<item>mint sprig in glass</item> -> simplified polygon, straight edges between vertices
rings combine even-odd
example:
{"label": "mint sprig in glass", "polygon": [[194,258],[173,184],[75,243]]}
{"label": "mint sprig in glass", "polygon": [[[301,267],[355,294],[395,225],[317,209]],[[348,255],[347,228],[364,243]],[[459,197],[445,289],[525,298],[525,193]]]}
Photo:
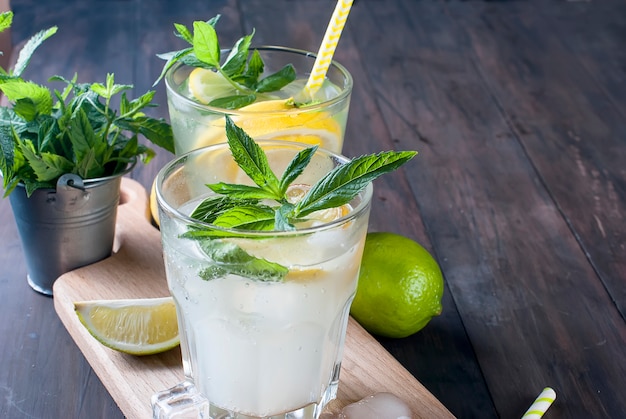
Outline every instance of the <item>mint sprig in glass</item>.
{"label": "mint sprig in glass", "polygon": [[[310,220],[317,220],[315,215],[326,210],[349,205],[353,198],[376,178],[398,168],[416,155],[415,151],[389,151],[359,157],[337,166],[312,185],[298,185],[300,196],[296,203],[289,196],[293,184],[308,166],[317,150],[317,146],[303,148],[295,154],[280,177],[271,168],[264,149],[226,116],[226,129],[228,144],[234,161],[255,185],[248,185],[220,182],[206,185],[215,195],[203,200],[191,214],[192,218],[213,226],[195,226],[181,236],[201,241],[200,246],[211,259],[222,264],[219,273],[244,274],[259,280],[282,281],[288,272],[287,267],[252,256],[230,242],[216,241],[215,238],[236,237],[250,237],[250,232],[257,231],[279,232],[284,231],[296,231],[299,226],[310,226]],[[201,275],[207,280],[215,277],[213,268],[210,275]]]}
{"label": "mint sprig in glass", "polygon": [[262,76],[265,66],[263,59],[257,49],[251,49],[251,43],[254,36],[254,31],[238,40],[232,47],[223,61],[222,52],[215,27],[221,16],[217,15],[207,21],[195,21],[191,29],[180,23],[174,24],[176,36],[183,40],[191,46],[179,50],[157,55],[166,61],[161,73],[155,83],[156,85],[177,62],[190,66],[210,70],[219,75],[222,85],[229,85],[232,94],[215,98],[207,103],[210,106],[228,109],[238,109],[254,102],[268,93],[278,91],[296,79],[296,73],[293,65],[287,64],[277,71],[271,74]]}

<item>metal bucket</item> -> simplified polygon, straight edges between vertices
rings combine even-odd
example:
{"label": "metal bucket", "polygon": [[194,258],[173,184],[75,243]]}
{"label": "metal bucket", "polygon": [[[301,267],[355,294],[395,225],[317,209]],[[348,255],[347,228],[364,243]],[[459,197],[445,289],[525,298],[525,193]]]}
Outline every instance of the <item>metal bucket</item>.
{"label": "metal bucket", "polygon": [[36,291],[51,296],[53,284],[58,277],[71,270],[105,259],[111,255],[114,241],[117,210],[120,194],[121,177],[130,171],[135,164],[131,164],[125,172],[113,176],[96,179],[84,180],[77,175],[69,174],[64,175],[58,180],[56,189],[36,189],[31,196],[27,197],[24,185],[18,185],[9,196],[21,241],[27,266],[27,279],[30,286]]}

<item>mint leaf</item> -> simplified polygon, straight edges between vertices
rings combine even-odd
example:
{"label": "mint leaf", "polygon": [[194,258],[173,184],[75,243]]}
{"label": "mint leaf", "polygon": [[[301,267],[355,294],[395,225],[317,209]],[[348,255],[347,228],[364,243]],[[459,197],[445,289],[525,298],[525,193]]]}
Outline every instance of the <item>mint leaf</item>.
{"label": "mint leaf", "polygon": [[159,76],[153,84],[153,86],[157,85],[159,82],[165,75],[170,68],[177,62],[183,58],[193,53],[193,48],[187,48],[182,50],[166,53],[160,54],[156,54],[159,58],[167,60],[167,61],[162,70]]}
{"label": "mint leaf", "polygon": [[206,22],[197,21],[193,23],[194,30],[193,39],[193,51],[197,59],[217,68],[220,66],[220,48],[216,32],[214,27]]}
{"label": "mint leaf", "polygon": [[291,223],[289,218],[293,210],[294,205],[289,203],[285,203],[276,210],[274,222],[276,230],[281,231],[291,231],[295,230],[295,226]]}
{"label": "mint leaf", "polygon": [[319,146],[313,146],[300,151],[290,163],[284,172],[280,180],[280,188],[281,194],[285,194],[288,188],[303,171],[310,162],[311,159],[317,150]]}
{"label": "mint leaf", "polygon": [[16,129],[20,131],[24,130],[28,124],[27,122],[23,120],[20,116],[15,113],[13,109],[6,107],[0,107],[0,130],[6,130],[7,134],[12,137],[13,132],[12,128]]}
{"label": "mint leaf", "polygon": [[[193,33],[185,25],[177,23],[173,23],[176,30],[174,34],[178,37],[184,40],[193,46]],[[206,22],[205,23],[210,25],[214,28],[221,15],[218,14]]]}
{"label": "mint leaf", "polygon": [[57,27],[53,25],[53,27],[40,31],[30,38],[20,51],[15,65],[13,71],[13,76],[20,77],[27,66],[35,50],[47,39],[57,32]]}
{"label": "mint leaf", "polygon": [[218,13],[217,15],[209,19],[209,20],[205,22],[213,27],[215,27],[217,23],[221,17],[220,13],[219,15]]}
{"label": "mint leaf", "polygon": [[264,63],[260,54],[258,50],[254,50],[251,57],[248,65],[248,69],[245,71],[244,75],[247,77],[256,79],[263,73],[264,69]]}
{"label": "mint leaf", "polygon": [[87,152],[82,155],[80,160],[77,160],[76,165],[76,172],[80,177],[84,179],[95,178],[100,177],[104,171],[103,167],[98,163],[96,151],[90,148]]}
{"label": "mint leaf", "polygon": [[204,240],[199,242],[201,249],[216,263],[204,269],[200,272],[200,276],[207,281],[228,275],[235,275],[254,280],[270,282],[282,281],[288,272],[288,269],[282,265],[249,255],[238,246],[236,244],[219,240]]}
{"label": "mint leaf", "polygon": [[172,140],[173,136],[171,125],[163,118],[156,119],[143,116],[141,117],[134,118],[133,122],[137,127],[137,131],[155,145],[173,154],[175,153],[174,144]]}
{"label": "mint leaf", "polygon": [[49,81],[60,81],[66,83],[66,87],[64,89],[62,93],[58,93],[55,89],[55,95],[58,100],[57,104],[57,108],[64,109],[65,101],[69,96],[72,93],[73,87],[76,84],[78,76],[75,72],[72,80],[68,80],[63,77],[56,75],[49,78]]}
{"label": "mint leaf", "polygon": [[186,41],[190,44],[193,44],[193,35],[191,32],[185,25],[177,23],[174,23],[175,28],[176,30],[175,35]]}
{"label": "mint leaf", "polygon": [[192,53],[188,54],[182,56],[179,60],[180,61],[184,64],[191,67],[200,67],[202,68],[215,70],[217,68],[212,65],[205,63],[205,62],[198,59],[193,52],[192,48]]}
{"label": "mint leaf", "polygon": [[16,109],[16,114],[20,110],[25,110],[26,112],[22,117],[28,121],[34,119],[33,114],[34,109],[34,115],[41,114],[50,114],[52,110],[52,96],[49,90],[45,87],[32,82],[28,82],[21,79],[12,79],[0,84],[0,88],[10,101],[15,102],[22,100],[28,100],[30,105],[26,106],[24,103],[22,109]]}
{"label": "mint leaf", "polygon": [[57,136],[60,131],[56,122],[52,116],[40,116],[38,120],[40,125],[37,133],[38,149],[42,151],[47,151],[56,154],[62,154],[63,149],[58,144]]}
{"label": "mint leaf", "polygon": [[227,210],[221,214],[214,220],[213,224],[219,227],[230,228],[244,230],[271,231],[274,226],[274,210],[266,206],[259,206],[250,205],[246,206],[241,206]]}
{"label": "mint leaf", "polygon": [[261,188],[273,195],[275,199],[280,199],[279,181],[271,169],[264,152],[259,145],[240,128],[236,126],[230,117],[226,115],[226,132],[229,146],[234,159],[242,170],[249,176],[251,180]]}
{"label": "mint leaf", "polygon": [[[20,149],[16,150],[16,144],[17,136],[15,133],[15,129],[10,123],[6,124],[5,121],[10,120],[11,113],[5,108],[0,108],[0,118],[2,121],[0,124],[0,172],[2,173],[3,185],[5,189],[9,190],[15,167],[15,156],[17,150],[18,154]],[[5,196],[9,193],[7,192]]]}
{"label": "mint leaf", "polygon": [[92,83],[90,87],[91,90],[96,93],[100,96],[106,99],[111,99],[115,95],[120,93],[133,87],[132,85],[118,85],[114,83],[114,75],[108,72],[106,79],[106,86],[101,83]]}
{"label": "mint leaf", "polygon": [[230,230],[231,231],[214,228],[208,228],[204,226],[200,227],[192,227],[187,232],[180,234],[179,238],[183,238],[195,240],[211,239],[224,238],[251,238],[246,235],[245,232],[237,232]]}
{"label": "mint leaf", "polygon": [[93,128],[86,113],[83,109],[78,109],[78,111],[71,117],[67,133],[71,144],[76,165],[76,173],[84,179],[100,177],[104,174],[104,167],[105,159],[100,160],[106,153],[106,144],[98,141],[98,137]]}
{"label": "mint leaf", "polygon": [[16,100],[12,109],[25,120],[28,121],[32,121],[36,118],[38,114],[37,110],[37,106],[31,98],[22,98]]}
{"label": "mint leaf", "polygon": [[208,105],[210,106],[233,110],[234,109],[238,109],[253,103],[256,99],[256,94],[251,94],[249,95],[237,95],[220,98],[212,100]]}
{"label": "mint leaf", "polygon": [[252,199],[256,200],[267,199],[277,199],[277,195],[273,192],[262,188],[246,185],[232,184],[220,182],[221,183],[209,184],[207,185],[211,190],[219,194],[228,196],[237,199]]}
{"label": "mint leaf", "polygon": [[72,162],[61,156],[49,153],[37,153],[31,141],[27,139],[27,141],[20,143],[20,148],[29,165],[34,172],[37,181],[42,182],[46,182],[54,180],[64,174],[69,172],[73,166]]}
{"label": "mint leaf", "polygon": [[5,11],[0,14],[0,32],[2,32],[9,28],[10,28],[13,18],[13,12],[11,11]]}
{"label": "mint leaf", "polygon": [[393,171],[414,157],[417,153],[412,151],[398,152],[389,151],[373,155],[361,156],[343,165],[338,166],[318,181],[296,205],[293,211],[294,216],[298,218],[303,217],[313,212],[324,209],[336,207],[349,203],[367,184],[383,174]]}
{"label": "mint leaf", "polygon": [[256,204],[259,201],[253,200],[249,200],[233,199],[227,196],[222,196],[218,197],[206,198],[191,214],[191,218],[208,223],[212,223],[218,216],[229,209],[248,205]]}
{"label": "mint leaf", "polygon": [[263,73],[264,69],[264,63],[260,54],[258,50],[254,50],[249,60],[247,69],[242,73],[238,75],[233,75],[233,81],[243,85],[250,89],[255,89],[259,76]]}
{"label": "mint leaf", "polygon": [[234,75],[240,74],[244,71],[247,59],[249,54],[249,50],[252,38],[254,35],[254,30],[253,33],[243,37],[237,41],[235,45],[231,50],[226,60],[222,66],[222,71],[224,75],[231,77]]}
{"label": "mint leaf", "polygon": [[257,92],[262,93],[277,91],[281,89],[296,79],[296,73],[294,68],[290,63],[277,72],[266,77],[258,82],[255,89]]}

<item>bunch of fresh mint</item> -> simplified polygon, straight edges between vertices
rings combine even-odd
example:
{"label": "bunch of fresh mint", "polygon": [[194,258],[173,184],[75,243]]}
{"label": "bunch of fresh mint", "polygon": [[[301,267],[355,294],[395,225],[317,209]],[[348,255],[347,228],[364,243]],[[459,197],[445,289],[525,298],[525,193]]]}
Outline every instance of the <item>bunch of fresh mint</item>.
{"label": "bunch of fresh mint", "polygon": [[347,204],[371,182],[380,176],[402,166],[416,155],[416,151],[386,152],[358,157],[344,164],[337,166],[314,184],[299,202],[291,203],[287,198],[287,192],[290,186],[308,165],[317,150],[317,146],[302,149],[291,161],[280,178],[270,168],[266,155],[262,148],[240,128],[235,125],[230,117],[226,116],[226,134],[231,152],[236,163],[257,186],[224,183],[208,184],[209,188],[218,195],[205,199],[194,211],[190,217],[220,228],[214,228],[204,225],[194,226],[181,237],[198,240],[201,248],[215,264],[202,271],[199,276],[208,280],[232,273],[263,281],[281,281],[288,272],[287,268],[276,263],[254,257],[232,242],[215,239],[233,237],[254,237],[248,231],[291,231],[296,229],[296,225],[314,212]]}
{"label": "bunch of fresh mint", "polygon": [[257,49],[250,50],[251,42],[255,31],[239,39],[231,49],[225,61],[221,63],[221,50],[215,26],[219,19],[220,14],[207,21],[194,21],[192,33],[185,25],[175,23],[176,35],[187,42],[192,46],[181,50],[157,55],[167,61],[160,75],[155,84],[159,82],[173,65],[178,62],[194,67],[198,67],[216,71],[233,87],[237,94],[212,100],[208,105],[227,109],[237,109],[250,104],[256,100],[258,95],[279,90],[296,79],[296,71],[290,63],[278,71],[263,78],[259,79],[264,70],[264,63]]}
{"label": "bunch of fresh mint", "polygon": [[[154,144],[174,153],[172,128],[165,120],[148,117],[142,111],[153,104],[154,91],[149,91],[135,100],[128,100],[125,91],[132,89],[132,85],[115,85],[113,74],[108,74],[105,83],[78,84],[76,74],[71,81],[59,76],[52,76],[49,81],[61,81],[67,85],[63,90],[51,92],[47,87],[23,79],[22,75],[34,52],[44,41],[56,33],[57,28],[53,27],[35,34],[20,51],[15,67],[10,71],[0,68],[0,89],[11,103],[11,107],[0,107],[0,167],[6,197],[19,183],[23,183],[29,196],[38,188],[54,188],[59,177],[68,173],[76,174],[84,179],[92,179],[121,173],[138,157],[146,163],[155,155],[153,150],[139,143],[138,136],[142,135]],[[0,32],[9,28],[12,22],[12,11],[0,14]],[[120,93],[119,110],[111,108],[111,100]]]}

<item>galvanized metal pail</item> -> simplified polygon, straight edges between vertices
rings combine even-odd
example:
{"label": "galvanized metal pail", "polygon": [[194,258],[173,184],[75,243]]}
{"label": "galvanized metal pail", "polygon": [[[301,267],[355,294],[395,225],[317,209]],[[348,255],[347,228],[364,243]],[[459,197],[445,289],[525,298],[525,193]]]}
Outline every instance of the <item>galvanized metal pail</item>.
{"label": "galvanized metal pail", "polygon": [[115,226],[120,193],[121,176],[130,171],[135,164],[131,164],[125,172],[113,176],[86,180],[72,174],[63,175],[58,181],[56,189],[36,189],[31,196],[27,197],[24,185],[18,185],[9,196],[21,241],[27,266],[27,279],[30,286],[38,292],[52,296],[54,281],[63,274],[79,267],[94,263],[111,255],[115,233]]}

